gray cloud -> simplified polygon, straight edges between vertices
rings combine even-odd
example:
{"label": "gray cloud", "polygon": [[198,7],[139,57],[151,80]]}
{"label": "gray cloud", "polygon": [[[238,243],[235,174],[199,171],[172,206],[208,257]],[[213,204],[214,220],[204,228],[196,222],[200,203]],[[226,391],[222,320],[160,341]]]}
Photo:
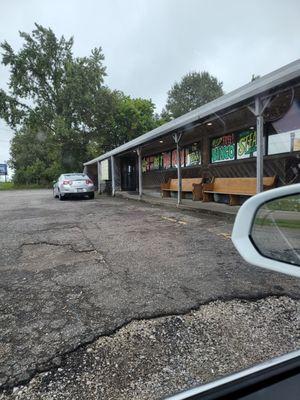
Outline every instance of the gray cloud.
{"label": "gray cloud", "polygon": [[[22,45],[17,31],[32,31],[34,22],[51,27],[57,35],[74,36],[75,42],[74,53],[81,56],[88,54],[93,47],[102,46],[104,52],[108,75],[106,82],[110,87],[122,90],[129,95],[136,97],[152,98],[159,112],[166,101],[166,93],[174,82],[191,70],[207,70],[224,82],[224,89],[228,92],[248,82],[253,73],[263,75],[299,57],[299,46],[298,42],[300,13],[300,5],[298,0],[286,0],[281,2],[272,0],[253,0],[249,2],[234,0],[138,0],[63,0],[25,0],[1,1],[0,40],[7,39],[16,49]],[[0,87],[5,87],[8,75],[4,68],[0,66]],[[7,131],[2,129],[0,124],[0,137],[7,136]],[[0,163],[3,151],[3,142],[0,142]]]}

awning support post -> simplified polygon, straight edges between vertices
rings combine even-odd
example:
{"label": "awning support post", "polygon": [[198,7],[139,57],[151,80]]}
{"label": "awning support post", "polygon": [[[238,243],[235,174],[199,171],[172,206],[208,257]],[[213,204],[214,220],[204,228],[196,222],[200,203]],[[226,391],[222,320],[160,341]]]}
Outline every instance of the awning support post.
{"label": "awning support post", "polygon": [[111,169],[112,191],[112,196],[115,196],[115,169],[114,156],[111,156]]}
{"label": "awning support post", "polygon": [[249,106],[248,107],[251,112],[255,115],[256,119],[256,142],[257,146],[256,169],[256,192],[259,193],[263,191],[263,167],[264,145],[264,120],[263,113],[266,108],[269,104],[272,98],[273,97],[269,97],[263,100],[258,96],[254,98],[255,100],[254,108]]}
{"label": "awning support post", "polygon": [[177,168],[178,188],[177,205],[178,207],[181,203],[182,199],[182,185],[181,166],[181,165],[180,144],[179,146],[182,135],[182,133],[178,134],[180,133],[177,132],[173,134],[173,138],[176,144],[177,164]]}
{"label": "awning support post", "polygon": [[264,124],[264,119],[262,114],[262,110],[263,106],[262,105],[261,100],[258,96],[255,99],[255,104],[256,126],[256,130],[257,140],[256,138],[257,146],[256,169],[257,182],[256,185],[256,192],[259,193],[263,191],[263,144],[264,136],[263,138]]}
{"label": "awning support post", "polygon": [[142,152],[141,147],[139,147],[137,148],[138,162],[138,176],[139,194],[139,200],[143,199],[142,198],[143,189],[142,186]]}

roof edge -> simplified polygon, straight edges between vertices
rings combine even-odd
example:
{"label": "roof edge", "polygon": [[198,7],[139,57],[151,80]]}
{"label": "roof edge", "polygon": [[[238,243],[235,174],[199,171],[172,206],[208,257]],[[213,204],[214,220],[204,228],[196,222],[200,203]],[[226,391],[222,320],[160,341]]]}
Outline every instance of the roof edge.
{"label": "roof edge", "polygon": [[209,116],[210,115],[254,97],[260,95],[269,90],[286,83],[300,76],[300,59],[298,59],[278,69],[240,87],[204,105],[181,116],[154,129],[118,147],[98,157],[84,163],[82,164],[85,166],[93,164],[130,149],[140,146],[148,141],[158,138],[172,131],[177,130],[186,125]]}

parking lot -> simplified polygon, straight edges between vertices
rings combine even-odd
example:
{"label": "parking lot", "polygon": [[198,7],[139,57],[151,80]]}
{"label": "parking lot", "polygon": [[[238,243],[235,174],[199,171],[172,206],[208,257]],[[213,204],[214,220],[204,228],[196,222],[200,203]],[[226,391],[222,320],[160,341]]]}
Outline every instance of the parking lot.
{"label": "parking lot", "polygon": [[[72,200],[61,202],[53,198],[49,190],[27,191],[9,191],[0,193],[1,208],[0,295],[0,386],[5,389],[2,398],[56,398],[90,398],[155,398],[175,390],[204,381],[298,346],[300,284],[293,278],[261,270],[243,262],[230,241],[231,223],[221,217],[184,212],[122,199],[105,197],[93,200]],[[11,393],[5,390],[33,379],[30,383]],[[191,350],[201,346],[201,354],[193,359]],[[161,351],[160,362],[154,366],[151,362]],[[198,361],[202,368],[195,368]]]}

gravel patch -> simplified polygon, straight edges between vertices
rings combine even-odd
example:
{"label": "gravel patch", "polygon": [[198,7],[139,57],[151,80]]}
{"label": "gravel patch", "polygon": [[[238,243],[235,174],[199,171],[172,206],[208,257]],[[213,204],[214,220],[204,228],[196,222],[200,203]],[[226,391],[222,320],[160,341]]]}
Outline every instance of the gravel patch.
{"label": "gravel patch", "polygon": [[90,345],[80,348],[64,357],[59,367],[36,375],[27,385],[16,387],[10,392],[6,391],[0,395],[0,400],[34,400],[71,399],[75,400],[88,399],[158,399],[189,387],[204,383],[270,358],[299,348],[300,340],[299,322],[300,318],[300,301],[284,297],[270,297],[256,301],[231,300],[226,302],[216,301],[202,306],[197,310],[181,316],[172,316],[131,322],[111,335],[100,338]]}

